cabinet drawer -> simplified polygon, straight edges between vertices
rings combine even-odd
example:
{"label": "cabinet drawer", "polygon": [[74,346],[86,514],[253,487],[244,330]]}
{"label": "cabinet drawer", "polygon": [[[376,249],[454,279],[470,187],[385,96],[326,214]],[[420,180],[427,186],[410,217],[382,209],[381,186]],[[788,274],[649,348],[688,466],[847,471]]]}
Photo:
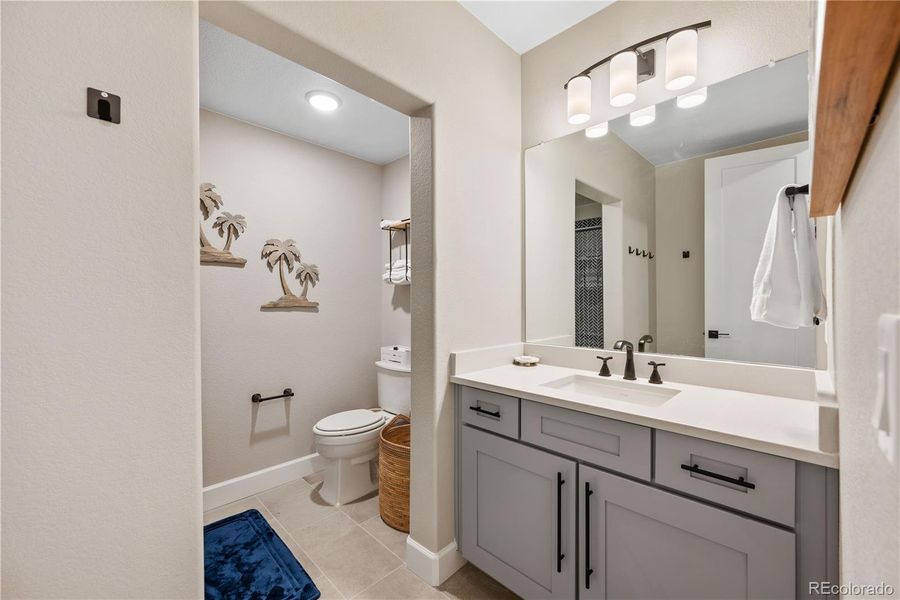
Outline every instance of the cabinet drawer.
{"label": "cabinet drawer", "polygon": [[657,431],[655,456],[656,464],[655,480],[658,484],[793,527],[795,520],[795,462],[789,459],[663,431]]}
{"label": "cabinet drawer", "polygon": [[521,436],[524,441],[600,466],[646,480],[651,479],[651,429],[641,426],[539,403],[522,400],[522,426]]}
{"label": "cabinet drawer", "polygon": [[503,435],[518,439],[519,421],[519,399],[504,395],[468,387],[461,387],[461,420],[465,423]]}

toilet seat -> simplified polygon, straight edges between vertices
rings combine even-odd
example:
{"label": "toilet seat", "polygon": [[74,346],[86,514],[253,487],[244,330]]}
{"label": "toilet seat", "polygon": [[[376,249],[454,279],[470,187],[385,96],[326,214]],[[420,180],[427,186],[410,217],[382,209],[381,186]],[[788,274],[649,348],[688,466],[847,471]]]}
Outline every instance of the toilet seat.
{"label": "toilet seat", "polygon": [[320,420],[314,427],[314,433],[319,436],[330,437],[350,436],[364,433],[379,429],[385,424],[386,418],[383,413],[364,409],[355,409],[334,414]]}

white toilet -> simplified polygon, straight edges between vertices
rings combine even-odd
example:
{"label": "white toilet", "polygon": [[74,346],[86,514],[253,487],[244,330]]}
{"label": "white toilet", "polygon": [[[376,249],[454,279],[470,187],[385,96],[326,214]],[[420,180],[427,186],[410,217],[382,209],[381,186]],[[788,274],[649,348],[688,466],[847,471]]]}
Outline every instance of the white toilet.
{"label": "white toilet", "polygon": [[337,413],[321,419],[314,427],[317,453],[329,461],[324,473],[324,482],[320,492],[321,497],[330,504],[337,506],[353,501],[375,490],[378,486],[377,471],[373,467],[378,455],[379,436],[382,428],[398,413],[410,414],[411,370],[406,359],[404,364],[383,360],[376,362],[377,376],[377,387],[379,410],[358,409]]}

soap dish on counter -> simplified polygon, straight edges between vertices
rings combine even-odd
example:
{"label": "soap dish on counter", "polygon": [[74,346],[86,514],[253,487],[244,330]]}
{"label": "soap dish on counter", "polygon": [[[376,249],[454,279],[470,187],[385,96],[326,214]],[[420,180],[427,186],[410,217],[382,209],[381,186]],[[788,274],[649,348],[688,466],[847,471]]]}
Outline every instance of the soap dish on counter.
{"label": "soap dish on counter", "polygon": [[522,355],[513,358],[513,364],[517,366],[528,367],[533,367],[538,365],[540,361],[538,357],[527,355]]}

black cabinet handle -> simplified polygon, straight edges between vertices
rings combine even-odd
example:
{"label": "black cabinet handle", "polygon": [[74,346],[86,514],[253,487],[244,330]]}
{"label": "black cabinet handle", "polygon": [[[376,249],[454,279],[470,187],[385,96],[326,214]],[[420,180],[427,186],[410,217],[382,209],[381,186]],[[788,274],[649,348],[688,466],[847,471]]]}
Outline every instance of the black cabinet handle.
{"label": "black cabinet handle", "polygon": [[557,526],[556,530],[557,546],[557,573],[561,573],[562,560],[566,557],[562,550],[562,539],[561,535],[562,517],[562,487],[565,481],[562,477],[562,473],[558,471],[557,476]]}
{"label": "black cabinet handle", "polygon": [[469,409],[481,414],[497,418],[500,418],[501,415],[499,409],[495,412],[489,411],[484,409],[479,406],[469,406]]}
{"label": "black cabinet handle", "polygon": [[590,488],[590,483],[586,481],[585,486],[584,502],[585,508],[585,527],[584,531],[585,541],[585,588],[590,590],[590,581],[593,571],[591,567],[591,540],[590,517],[590,497],[594,493]]}
{"label": "black cabinet handle", "polygon": [[735,478],[730,477],[702,469],[697,465],[690,465],[682,464],[681,469],[689,471],[693,473],[741,486],[750,489],[755,489],[756,485],[753,483],[747,482],[743,477]]}

